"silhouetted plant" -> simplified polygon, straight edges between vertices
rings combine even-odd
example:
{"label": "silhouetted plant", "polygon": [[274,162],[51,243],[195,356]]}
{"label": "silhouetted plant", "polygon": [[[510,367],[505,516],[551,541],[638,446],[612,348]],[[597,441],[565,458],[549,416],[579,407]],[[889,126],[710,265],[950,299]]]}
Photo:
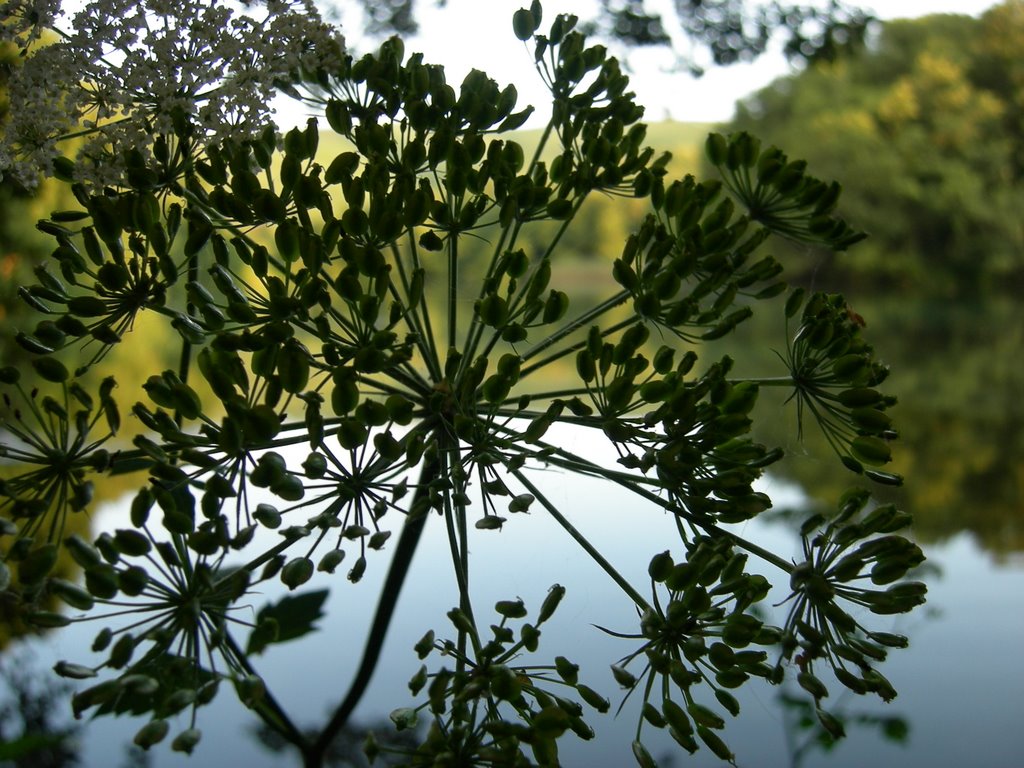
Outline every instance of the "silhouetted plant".
{"label": "silhouetted plant", "polygon": [[[772,504],[753,484],[783,453],[747,437],[760,386],[789,386],[802,415],[820,423],[844,465],[874,480],[897,484],[899,477],[875,469],[889,460],[891,398],[878,389],[887,374],[841,296],[790,294],[784,313],[795,326],[780,378],[740,379],[712,345],[787,287],[763,243],[774,232],[842,250],[862,237],[833,214],[840,188],[809,177],[803,165],[743,134],[709,137],[708,151],[734,197],[717,181],[667,178],[667,157],[644,145],[645,126],[617,62],[560,16],[542,33],[540,4],[516,12],[512,22],[552,95],[552,114],[531,157],[512,134],[531,113],[517,107],[517,91],[472,71],[458,89],[395,38],[355,61],[317,20],[269,3],[264,27],[299,27],[281,57],[267,41],[251,51],[252,72],[228,56],[254,32],[249,20],[225,27],[222,5],[153,3],[110,23],[134,30],[104,47],[40,49],[19,70],[26,78],[53,59],[119,108],[67,98],[100,121],[77,158],[60,157],[23,124],[7,137],[10,151],[35,156],[73,187],[80,209],[56,212],[39,226],[56,240],[53,257],[22,294],[47,317],[20,338],[42,389],[6,367],[3,456],[13,469],[0,488],[6,538],[2,581],[40,628],[100,618],[94,662],[61,661],[58,675],[97,682],[73,695],[73,713],[146,715],[135,744],[148,748],[167,737],[172,714],[190,713],[171,748],[190,753],[200,740],[200,709],[227,686],[312,766],[320,764],[364,693],[427,518],[443,519],[458,587],[445,630],[428,632],[414,647],[425,664],[409,684],[418,701],[390,715],[400,731],[427,720],[425,736],[401,759],[412,765],[557,765],[560,736],[592,737],[590,710],[608,711],[611,701],[579,680],[577,665],[565,657],[528,664],[566,589],[554,584],[538,609],[510,598],[485,611],[469,591],[471,537],[497,535],[527,510],[552,518],[637,606],[631,630],[608,628],[633,646],[612,668],[615,683],[644,700],[632,750],[641,766],[655,764],[643,744],[644,728],[666,728],[683,749],[732,756],[718,732],[740,708],[731,691],[756,677],[775,684],[794,673],[829,733],[841,730],[824,708],[827,671],[851,691],[896,695],[875,666],[907,639],[866,627],[869,615],[906,612],[924,601],[924,585],[902,579],[924,557],[898,533],[910,517],[852,490],[831,514],[804,523],[804,562],[791,562],[724,526],[751,520]],[[313,631],[327,592],[300,590],[317,571],[333,574],[346,562],[348,581],[358,582],[398,533],[363,658],[347,696],[315,735],[300,730],[256,670],[258,654]],[[545,491],[540,468],[601,479],[672,515],[679,539],[650,560],[648,585],[628,582]],[[551,283],[559,267],[559,238],[594,193],[647,198],[651,210],[609,267],[614,286],[603,300],[585,305]],[[179,369],[153,372],[130,412],[145,432],[117,450],[124,408],[109,377],[93,393],[75,381],[129,336],[140,312],[159,314],[182,340]],[[239,95],[263,62],[277,87],[319,105],[344,147],[323,160],[317,120],[279,136]],[[95,541],[61,535],[64,516],[88,510],[93,476],[140,472],[128,527],[100,532]],[[208,81],[181,84],[172,100],[140,79],[139,50],[158,68],[168,51],[215,59]],[[618,466],[602,466],[549,438],[555,423],[573,425],[616,447]],[[777,569],[791,588],[786,620],[776,628],[760,618],[771,583],[746,567],[750,555]],[[65,547],[84,570],[83,586],[49,577],[59,547]],[[253,616],[239,608],[274,581],[291,591]],[[544,249],[526,251],[524,231],[552,219],[560,225]],[[484,237],[492,250],[485,263],[465,263],[459,244]],[[65,600],[71,614],[36,609],[47,593]],[[266,547],[260,528],[281,534]],[[102,52],[78,69],[67,62]],[[107,28],[88,16],[85,31]]]}

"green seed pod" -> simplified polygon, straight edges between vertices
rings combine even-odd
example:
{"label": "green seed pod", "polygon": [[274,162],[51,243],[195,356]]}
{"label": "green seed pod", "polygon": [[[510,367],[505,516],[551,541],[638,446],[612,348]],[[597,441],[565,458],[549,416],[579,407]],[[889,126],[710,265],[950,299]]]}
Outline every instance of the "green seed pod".
{"label": "green seed pod", "polygon": [[866,683],[871,691],[878,694],[886,702],[890,701],[896,697],[897,693],[895,689],[885,677],[872,668],[865,672],[864,677]]}
{"label": "green seed pod", "polygon": [[429,630],[414,646],[414,650],[416,651],[418,658],[422,660],[428,656],[434,648],[435,636],[433,630]]}
{"label": "green seed pod", "polygon": [[716,690],[715,693],[716,698],[719,702],[733,717],[738,717],[740,710],[740,705],[736,698],[731,694],[723,690]]}
{"label": "green seed pod", "polygon": [[869,431],[876,434],[880,433],[890,428],[892,421],[890,417],[882,411],[875,408],[865,407],[851,409],[850,416],[855,426]]}
{"label": "green seed pod", "polygon": [[671,660],[669,668],[669,673],[672,681],[683,690],[687,689],[692,685],[698,683],[703,679],[699,673],[695,671],[687,669],[683,663],[677,660]]}
{"label": "green seed pod", "polygon": [[54,670],[56,674],[64,678],[77,680],[88,679],[96,676],[96,671],[92,668],[59,660],[54,666]]}
{"label": "green seed pod", "polygon": [[634,757],[641,768],[657,768],[657,763],[640,741],[633,741],[631,746]]}
{"label": "green seed pod", "polygon": [[708,728],[719,729],[724,728],[725,722],[723,718],[712,710],[696,702],[692,702],[687,707],[687,711],[690,716],[698,726],[698,728],[704,727]]}
{"label": "green seed pod", "polygon": [[151,721],[142,727],[136,734],[134,738],[134,743],[143,749],[147,750],[164,739],[169,731],[169,726],[168,721],[161,719]]}
{"label": "green seed pod", "polygon": [[733,763],[735,758],[733,754],[722,739],[713,731],[703,726],[698,725],[697,729],[697,733],[700,738],[716,756],[725,761]]}
{"label": "green seed pod", "polygon": [[252,708],[263,699],[266,691],[264,682],[258,675],[248,675],[235,679],[235,687],[239,699],[247,708]]}
{"label": "green seed pod", "polygon": [[832,370],[836,377],[844,381],[859,381],[867,373],[870,361],[867,355],[863,354],[846,354],[834,361],[832,365]]}
{"label": "green seed pod", "polygon": [[500,296],[492,293],[484,297],[476,306],[478,316],[485,325],[497,328],[502,326],[508,318],[508,306],[506,300]]}
{"label": "green seed pod", "polygon": [[863,473],[865,477],[875,482],[885,485],[896,487],[902,486],[903,482],[902,476],[894,473],[878,471],[869,469],[865,469]]}
{"label": "green seed pod", "polygon": [[449,619],[457,631],[473,636],[476,634],[474,625],[468,616],[460,609],[455,608],[446,613]]}
{"label": "green seed pod", "polygon": [[594,357],[589,350],[583,349],[577,354],[576,361],[577,372],[581,380],[585,383],[589,383],[594,380],[596,373],[596,366]]}
{"label": "green seed pod", "polygon": [[313,574],[314,568],[312,560],[307,557],[297,557],[285,564],[281,571],[280,577],[282,581],[291,591],[300,586],[310,579]]}
{"label": "green seed pod", "polygon": [[527,617],[528,613],[522,600],[518,600],[512,601],[504,600],[496,602],[495,610],[498,614],[506,618],[513,619],[517,619]]}
{"label": "green seed pod", "polygon": [[21,584],[28,586],[38,584],[47,576],[57,563],[59,551],[56,544],[48,543],[34,549],[23,559],[18,564],[18,578]]}
{"label": "green seed pod", "polygon": [[909,647],[909,641],[906,636],[884,632],[869,632],[868,637],[873,641],[890,648],[898,648],[900,649]]}
{"label": "green seed pod", "polygon": [[508,701],[513,700],[520,696],[522,692],[522,685],[516,673],[505,665],[498,664],[491,667],[489,677],[491,693],[499,699]]}
{"label": "green seed pod", "polygon": [[544,306],[542,321],[545,325],[556,322],[564,317],[569,307],[569,297],[565,292],[561,291],[551,290]]}
{"label": "green seed pod", "polygon": [[683,733],[670,726],[669,731],[670,736],[691,755],[695,753],[699,748],[699,746],[691,733]]}
{"label": "green seed pod", "polygon": [[693,724],[681,706],[671,699],[667,698],[662,701],[662,712],[669,725],[681,734],[688,735],[693,734]]}
{"label": "green seed pod", "polygon": [[142,593],[149,583],[150,579],[148,571],[144,568],[140,566],[131,566],[122,570],[118,574],[118,579],[120,587],[120,591],[129,596],[136,596]]}
{"label": "green seed pod", "polygon": [[524,42],[530,40],[538,27],[538,21],[530,10],[521,8],[513,14],[513,31],[517,38]]}
{"label": "green seed pod", "polygon": [[893,583],[904,577],[911,566],[908,562],[901,560],[893,560],[895,561],[884,560],[876,563],[870,573],[871,582],[879,586]]}
{"label": "green seed pod", "polygon": [[834,673],[838,681],[847,688],[858,695],[862,695],[868,692],[868,686],[863,680],[846,669],[842,667],[835,667]]}
{"label": "green seed pod", "polygon": [[114,644],[109,655],[108,665],[114,669],[120,669],[126,666],[130,661],[134,651],[135,645],[135,640],[129,632],[119,637]]}
{"label": "green seed pod", "polygon": [[708,653],[708,657],[712,664],[720,670],[725,670],[735,666],[735,653],[727,644],[720,642],[716,642],[711,645]]}
{"label": "green seed pod", "polygon": [[520,638],[525,648],[531,653],[536,651],[539,645],[539,639],[541,632],[533,625],[525,622],[520,629]]}
{"label": "green seed pod", "polygon": [[666,724],[665,718],[657,710],[650,701],[644,701],[640,713],[646,721],[656,728],[664,728]]}
{"label": "green seed pod", "polygon": [[367,441],[369,434],[367,428],[357,420],[353,418],[346,418],[341,421],[338,426],[337,438],[340,445],[344,448],[350,450],[355,450],[363,446]]}
{"label": "green seed pod", "polygon": [[654,582],[658,583],[662,583],[666,581],[671,573],[674,565],[670,552],[667,550],[654,556],[649,565],[648,572]]}
{"label": "green seed pod", "polygon": [[196,700],[197,706],[204,706],[210,703],[215,697],[219,689],[220,681],[215,678],[202,685],[197,691]]}
{"label": "green seed pod", "polygon": [[360,581],[365,572],[367,562],[365,557],[360,556],[356,561],[353,567],[350,571],[347,578],[351,582],[356,583]]}
{"label": "green seed pod", "polygon": [[99,317],[105,315],[108,311],[106,303],[99,296],[86,295],[73,297],[68,299],[67,304],[68,311],[73,315],[79,317]]}
{"label": "green seed pod", "polygon": [[305,494],[305,488],[301,479],[298,475],[292,474],[287,474],[270,484],[270,491],[280,498],[287,501],[297,501],[302,499]]}
{"label": "green seed pod", "polygon": [[498,515],[488,514],[476,521],[475,527],[480,530],[500,530],[507,519]]}
{"label": "green seed pod", "polygon": [[809,672],[799,672],[797,679],[798,683],[802,688],[813,696],[817,700],[828,696],[828,690],[821,680]]}
{"label": "green seed pod", "polygon": [[96,636],[92,644],[91,649],[93,652],[98,653],[103,652],[109,645],[113,636],[113,632],[108,628],[103,628]]}
{"label": "green seed pod", "polygon": [[150,675],[140,674],[127,674],[118,679],[118,683],[122,690],[128,693],[146,697],[152,696],[160,690],[160,685],[159,681]]}
{"label": "green seed pod", "polygon": [[636,677],[622,666],[618,665],[611,665],[613,676],[620,686],[627,689],[631,689],[636,686],[637,681]]}
{"label": "green seed pod", "polygon": [[345,556],[344,550],[337,549],[331,550],[324,554],[317,567],[318,571],[329,573],[334,573],[335,569],[343,560]]}
{"label": "green seed pod", "polygon": [[114,534],[114,546],[120,554],[132,557],[141,557],[149,553],[151,546],[150,539],[143,533],[133,529],[117,529]]}
{"label": "green seed pod", "polygon": [[822,726],[832,738],[837,740],[845,737],[845,730],[841,721],[833,715],[825,710],[817,709],[816,713]]}
{"label": "green seed pod", "polygon": [[426,666],[422,665],[415,675],[408,681],[408,686],[413,696],[417,696],[426,684],[429,679]]}
{"label": "green seed pod", "polygon": [[77,564],[83,568],[87,568],[102,563],[102,557],[99,551],[93,546],[82,538],[77,534],[73,534],[65,539],[64,546]]}
{"label": "green seed pod", "polygon": [[70,374],[66,366],[57,359],[46,357],[32,359],[31,363],[36,372],[39,376],[47,381],[57,383],[61,383],[65,381],[69,378]]}
{"label": "green seed pod", "polygon": [[268,528],[275,529],[281,525],[282,521],[281,513],[273,507],[267,504],[259,504],[253,514],[254,519],[261,524]]}
{"label": "green seed pod", "polygon": [[728,150],[729,146],[725,137],[718,133],[711,133],[707,138],[705,144],[706,153],[711,163],[716,166],[720,166],[726,163],[728,156]]}
{"label": "green seed pod", "polygon": [[577,685],[578,677],[579,665],[575,664],[571,662],[563,656],[556,656],[555,661],[556,670],[560,677],[568,684],[573,686]]}
{"label": "green seed pod", "polygon": [[94,605],[94,598],[89,592],[77,584],[61,579],[49,579],[48,586],[51,592],[70,607],[85,611],[90,610]]}
{"label": "green seed pod", "polygon": [[876,390],[864,387],[860,387],[843,391],[836,396],[838,401],[844,406],[850,408],[854,408],[874,406],[883,400],[883,396]]}
{"label": "green seed pod", "polygon": [[366,527],[361,525],[350,525],[345,527],[342,535],[347,539],[354,540],[368,536],[370,534],[370,530]]}
{"label": "green seed pod", "polygon": [[107,680],[77,693],[72,696],[73,715],[78,720],[84,711],[98,705],[102,705],[121,692],[121,687],[118,680]]}
{"label": "green seed pod", "polygon": [[42,629],[60,628],[70,625],[72,619],[59,613],[47,611],[30,611],[25,617],[27,623],[35,627]]}
{"label": "green seed pod", "polygon": [[885,464],[891,460],[891,450],[888,444],[882,439],[871,436],[860,436],[851,441],[850,448],[856,458],[866,463],[874,465]]}
{"label": "green seed pod", "polygon": [[201,733],[200,729],[190,728],[183,731],[176,736],[172,742],[171,747],[173,751],[191,754],[201,739]]}
{"label": "green seed pod", "polygon": [[499,404],[505,400],[509,394],[511,388],[512,382],[509,378],[499,374],[494,374],[485,381],[482,390],[483,397],[488,402],[494,404]]}
{"label": "green seed pod", "polygon": [[537,617],[537,625],[541,624],[549,619],[554,613],[565,594],[565,589],[562,585],[555,584],[550,588],[548,593],[543,602]]}
{"label": "green seed pod", "polygon": [[174,713],[178,712],[194,703],[197,697],[197,692],[193,689],[189,689],[185,688],[174,691],[165,701],[164,706],[167,712]]}
{"label": "green seed pod", "polygon": [[599,712],[604,713],[610,710],[610,702],[605,698],[588,686],[580,684],[575,687],[583,701]]}
{"label": "green seed pod", "polygon": [[545,740],[558,738],[568,729],[570,717],[562,708],[553,703],[542,708],[533,718],[531,724],[535,737]]}

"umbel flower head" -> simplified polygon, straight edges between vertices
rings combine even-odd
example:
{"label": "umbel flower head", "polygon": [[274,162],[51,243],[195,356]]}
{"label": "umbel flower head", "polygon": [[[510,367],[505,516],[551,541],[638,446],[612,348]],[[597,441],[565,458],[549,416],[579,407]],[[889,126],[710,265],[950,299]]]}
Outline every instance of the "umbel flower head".
{"label": "umbel flower head", "polygon": [[[487,632],[474,586],[477,538],[545,516],[628,597],[633,649],[611,667],[616,684],[643,701],[632,752],[643,768],[654,765],[640,733],[647,726],[664,730],[687,752],[705,748],[730,761],[732,752],[719,733],[740,701],[730,692],[752,680],[777,684],[795,670],[824,727],[834,732],[836,719],[820,708],[828,690],[817,669],[831,669],[844,688],[889,699],[895,693],[875,667],[908,640],[867,626],[865,612],[886,616],[911,610],[924,600],[924,585],[903,580],[924,556],[910,540],[895,535],[909,519],[893,507],[869,507],[867,494],[846,495],[833,518],[814,518],[803,529],[803,558],[798,564],[723,526],[747,523],[772,505],[758,478],[783,456],[752,439],[760,387],[793,389],[797,412],[818,422],[845,466],[870,481],[899,483],[898,476],[868,468],[886,465],[895,435],[886,412],[895,400],[881,391],[885,370],[842,296],[792,294],[785,304],[786,318],[802,317],[781,359],[788,376],[741,377],[713,345],[786,289],[775,258],[756,254],[771,233],[843,249],[860,237],[832,212],[839,192],[741,135],[711,138],[708,153],[727,183],[667,178],[669,157],[647,147],[641,111],[616,60],[561,15],[542,31],[539,0],[512,17],[552,97],[552,114],[532,159],[512,134],[531,114],[517,107],[518,92],[472,71],[457,89],[396,37],[358,60],[344,53],[332,31],[297,3],[95,2],[56,43],[40,47],[36,26],[51,23],[54,8],[0,0],[24,49],[20,100],[4,140],[10,156],[47,166],[70,182],[78,209],[53,212],[38,228],[57,242],[51,259],[22,290],[24,299],[47,317],[16,337],[37,375],[60,388],[61,398],[20,388],[16,369],[0,369],[0,382],[10,388],[0,460],[0,535],[19,536],[0,555],[0,585],[41,629],[96,618],[111,625],[100,631],[89,663],[61,662],[56,671],[71,679],[101,678],[73,698],[73,712],[151,716],[134,743],[147,749],[166,738],[170,717],[192,710],[172,749],[198,746],[197,709],[232,682],[240,702],[301,753],[304,766],[322,765],[372,677],[426,525],[443,529],[456,593],[448,616],[456,637],[437,643],[433,630],[414,648],[424,660],[435,649],[446,659],[433,673],[422,666],[409,688],[425,701],[391,715],[399,730],[430,714],[433,723],[410,765],[558,765],[557,738],[590,737],[583,704],[602,713],[611,702],[579,682],[577,665],[560,655],[553,664],[524,664],[565,590],[554,586],[531,623],[523,600],[501,600]],[[377,550],[391,558],[351,685],[323,727],[311,735],[295,726],[252,660],[266,649],[313,632],[329,589],[365,590]],[[593,516],[570,519],[563,493],[548,490],[555,475],[581,476],[629,494],[674,522],[673,544],[651,558],[649,598],[587,537]],[[593,297],[571,285],[577,265],[561,239],[593,194],[626,195],[650,202]],[[115,345],[137,339],[135,317],[146,310],[181,352],[176,370],[145,370],[144,399],[117,409],[111,378],[100,385],[98,399],[74,384]],[[129,526],[98,532],[92,543],[64,534],[61,516],[85,509],[92,475],[137,475]],[[327,125],[311,121],[278,138],[265,103],[270,89],[317,88]],[[772,583],[746,560],[773,567],[791,584],[785,621],[773,628],[760,608]],[[55,157],[68,114],[86,126],[78,157]],[[83,570],[83,587],[52,573],[61,546]],[[118,448],[105,433],[116,433],[121,410],[146,430]],[[253,600],[276,581],[286,596],[252,611]],[[90,616],[51,612],[36,598],[58,596],[69,608]],[[614,449],[618,458],[604,463],[589,457],[589,443]],[[31,110],[33,81],[57,101]],[[330,639],[346,655],[356,641],[347,630]],[[587,436],[582,450],[561,436],[568,426]],[[73,373],[57,358],[87,357]]]}
{"label": "umbel flower head", "polygon": [[[179,164],[187,162],[194,147],[257,136],[271,123],[270,100],[279,86],[301,72],[310,73],[334,66],[340,61],[345,43],[338,31],[323,21],[309,0],[269,0],[264,3],[224,3],[211,0],[145,1],[112,0],[90,3],[65,25],[58,26],[59,3],[49,0],[8,0],[0,3],[0,15],[9,21],[0,29],[0,41],[9,40],[20,46],[23,60],[9,82],[10,117],[0,137],[0,174],[10,173],[29,186],[38,173],[59,173],[63,140],[82,137],[74,149],[81,161],[75,165],[76,180],[115,187],[124,176],[126,151],[137,149],[148,155],[156,138],[177,133],[177,143],[166,149]],[[55,34],[55,42],[41,44]]]}

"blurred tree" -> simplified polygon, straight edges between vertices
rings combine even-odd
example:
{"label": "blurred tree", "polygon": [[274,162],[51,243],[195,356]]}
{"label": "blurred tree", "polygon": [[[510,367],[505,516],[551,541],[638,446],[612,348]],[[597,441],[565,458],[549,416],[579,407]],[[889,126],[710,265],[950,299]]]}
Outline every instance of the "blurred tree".
{"label": "blurred tree", "polygon": [[[0,363],[14,363],[21,350],[13,341],[14,330],[29,314],[28,307],[17,298],[17,286],[27,283],[31,274],[31,266],[51,248],[44,237],[32,226],[44,213],[32,214],[32,197],[10,178],[0,178]],[[9,108],[6,85],[11,71],[18,64],[19,58],[16,46],[8,42],[0,42],[0,130],[4,124]]]}
{"label": "blurred tree", "polygon": [[[860,8],[835,0],[816,5],[754,0],[674,0],[666,12],[649,0],[600,0],[597,13],[586,25],[587,31],[623,49],[638,47],[661,47],[672,51],[681,65],[699,75],[707,64],[723,65],[752,60],[763,54],[772,38],[783,39],[787,57],[809,61],[832,60],[844,51],[859,48],[874,17]],[[329,0],[326,4],[337,10],[357,8],[361,15],[360,28],[375,41],[391,33],[410,34],[417,30],[416,15],[424,2],[415,0],[359,0],[354,3]],[[431,0],[438,7],[444,7],[448,0]]]}
{"label": "blurred tree", "polygon": [[0,764],[8,768],[69,768],[80,764],[75,741],[80,729],[79,725],[68,722],[67,708],[63,705],[71,689],[67,682],[45,674],[36,666],[30,650],[21,645],[13,654],[8,652],[0,656]]}
{"label": "blurred tree", "polygon": [[973,77],[980,85],[1000,95],[1004,108],[1005,135],[1015,144],[1009,168],[1015,181],[1020,182],[1024,175],[1024,58],[1020,55],[1024,47],[1024,0],[1009,0],[985,13],[980,23],[971,64]]}
{"label": "blurred tree", "polygon": [[[863,223],[872,236],[855,262],[843,263],[844,275],[878,285],[925,285],[945,296],[978,296],[991,287],[1018,284],[1024,277],[1024,235],[1019,216],[1024,200],[1021,120],[1024,115],[1024,68],[1017,53],[1024,44],[1024,2],[1015,0],[996,7],[979,20],[966,16],[944,15],[888,23],[862,56],[810,66],[802,73],[779,80],[741,104],[730,129],[750,131],[774,144],[804,147],[808,162],[845,181],[843,214]],[[821,263],[817,253],[808,270]]]}

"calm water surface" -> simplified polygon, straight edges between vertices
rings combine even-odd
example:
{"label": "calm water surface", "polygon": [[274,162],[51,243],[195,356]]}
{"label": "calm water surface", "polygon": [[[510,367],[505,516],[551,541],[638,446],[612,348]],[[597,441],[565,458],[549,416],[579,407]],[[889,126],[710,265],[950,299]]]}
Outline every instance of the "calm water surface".
{"label": "calm water surface", "polygon": [[[740,716],[724,732],[742,767],[751,768],[802,766],[859,766],[1021,768],[1024,757],[1024,556],[1011,553],[995,557],[979,547],[973,535],[960,533],[926,547],[931,568],[929,604],[905,618],[868,617],[868,626],[909,634],[911,649],[894,653],[881,669],[900,693],[892,703],[850,695],[831,701],[832,709],[847,716],[849,738],[828,756],[817,750],[796,758],[807,736],[795,727],[795,714],[780,705],[778,688],[752,684],[745,685]],[[473,601],[480,615],[496,600],[521,597],[534,612],[553,583],[562,583],[569,590],[555,618],[544,628],[537,663],[563,654],[581,666],[581,679],[617,703],[620,697],[607,666],[634,649],[630,641],[608,637],[591,624],[631,633],[637,625],[631,602],[541,510],[512,518],[501,532],[472,531]],[[387,564],[387,551],[372,559],[364,582],[351,586],[340,570],[333,578],[321,574],[305,587],[334,587],[318,633],[271,650],[256,664],[277,696],[300,724],[321,725],[331,706],[343,696],[362,649],[363,638]],[[358,710],[357,721],[380,720],[392,709],[410,703],[406,682],[420,665],[410,647],[428,628],[447,633],[445,614],[457,595],[441,520],[429,521],[371,689]],[[646,568],[651,555],[668,548],[679,549],[669,517],[602,483],[538,471],[536,481],[628,579],[639,585],[647,583]],[[266,752],[250,734],[255,721],[226,689],[202,714],[203,740],[189,766],[246,765],[252,768],[299,764],[294,760]],[[638,713],[631,700],[617,718],[590,712],[587,720],[600,735],[589,743],[567,735],[560,748],[564,766],[634,766],[629,747]],[[126,766],[126,744],[142,721],[121,718],[90,723],[81,736],[84,766]],[[78,625],[40,643],[34,656],[41,669],[60,658],[85,662],[97,625]],[[664,767],[721,765],[706,749],[688,757],[666,735],[645,727],[645,742]],[[797,554],[798,538],[788,524],[755,522],[739,529],[745,536],[777,552]],[[777,506],[798,506],[806,501],[798,486],[778,480],[765,483]],[[876,718],[901,718],[910,728],[902,743],[884,738]],[[184,765],[187,761],[164,744],[148,756],[155,768]],[[116,527],[127,518],[127,503],[106,506],[100,525]],[[253,599],[254,614],[273,594]],[[782,600],[786,593],[778,590],[771,602]],[[183,717],[171,729],[187,726]]]}

